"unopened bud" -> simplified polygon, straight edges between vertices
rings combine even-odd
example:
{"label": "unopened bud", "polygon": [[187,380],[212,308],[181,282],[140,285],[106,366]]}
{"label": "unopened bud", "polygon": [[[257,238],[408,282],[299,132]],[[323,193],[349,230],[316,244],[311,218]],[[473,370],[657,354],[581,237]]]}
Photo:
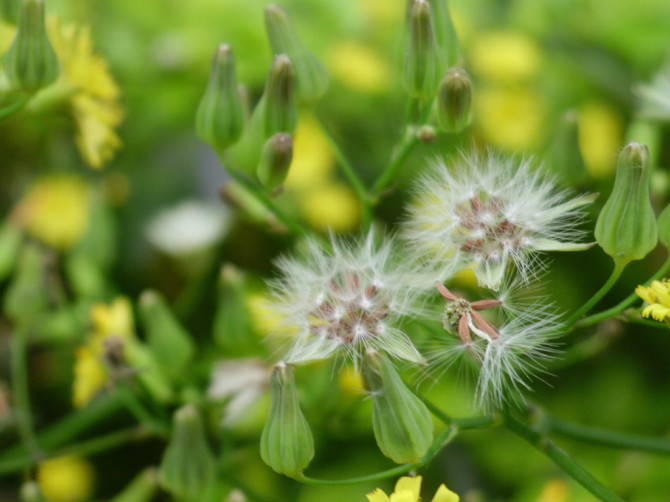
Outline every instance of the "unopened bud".
{"label": "unopened bud", "polygon": [[288,174],[293,156],[293,141],[290,135],[285,133],[277,133],[267,140],[263,148],[260,161],[257,170],[257,176],[260,181],[268,190],[273,191],[282,185]]}
{"label": "unopened bud", "polygon": [[293,374],[289,366],[281,362],[275,366],[271,376],[271,408],[269,416],[261,436],[261,456],[264,462],[277,472],[292,477],[298,476],[309,464],[314,454],[314,446],[311,430],[300,408]]}
{"label": "unopened bud", "polygon": [[166,374],[174,376],[181,373],[194,355],[195,350],[194,343],[190,335],[176,318],[163,299],[157,292],[149,290],[142,293],[139,303],[140,314],[146,333],[148,345],[156,360]]}
{"label": "unopened bud", "polygon": [[373,400],[373,430],[378,445],[382,453],[397,463],[415,463],[425,456],[432,442],[433,436],[433,428],[431,416],[426,406],[404,383],[391,362],[375,350],[367,349],[362,366],[363,383],[369,391]]}
{"label": "unopened bud", "polygon": [[289,58],[283,54],[275,57],[270,70],[264,93],[259,104],[260,110],[261,130],[265,139],[269,138],[279,132],[293,134],[296,128],[298,116],[294,96],[294,72],[292,64]]}
{"label": "unopened bud", "polygon": [[13,85],[22,89],[33,92],[54,82],[58,77],[59,72],[58,59],[46,33],[44,5],[43,0],[23,0],[21,6],[17,33],[13,43],[6,55],[4,63],[7,77]]}
{"label": "unopened bud", "polygon": [[207,442],[204,425],[196,408],[192,405],[186,405],[175,412],[173,423],[172,435],[164,454],[159,469],[159,482],[162,488],[180,499],[189,500],[197,499],[210,488],[215,479],[216,473],[216,462],[213,454]]}
{"label": "unopened bud", "polygon": [[426,0],[414,0],[409,10],[408,50],[406,56],[404,72],[404,83],[409,93],[414,96],[426,99],[434,96],[438,85],[443,65],[436,38],[432,9]]}
{"label": "unopened bud", "polygon": [[213,59],[211,71],[205,93],[200,102],[196,116],[196,130],[199,137],[218,151],[223,151],[237,141],[240,137],[244,126],[245,116],[236,78],[234,57],[231,48],[226,44],[222,44],[218,49]]}
{"label": "unopened bud", "polygon": [[247,303],[247,281],[244,274],[232,264],[224,264],[219,276],[217,304],[212,332],[215,343],[228,357],[247,356],[256,353],[258,337],[254,336],[251,324],[251,317]]}
{"label": "unopened bud", "polygon": [[649,151],[646,145],[633,142],[624,148],[619,156],[615,181],[612,193],[598,216],[595,229],[595,236],[598,243],[608,255],[612,256],[616,263],[623,265],[633,260],[643,259],[656,245],[658,240],[657,223],[650,199],[650,182]]}
{"label": "unopened bud", "polygon": [[553,141],[550,148],[550,154],[554,171],[566,185],[573,186],[584,180],[588,174],[586,167],[579,145],[579,138],[578,115],[573,111],[569,111],[562,118],[555,133]]}
{"label": "unopened bud", "polygon": [[321,63],[305,46],[300,39],[290,18],[287,13],[275,4],[269,4],[265,10],[265,23],[268,36],[274,55],[285,54],[290,58],[295,72],[296,82],[296,92],[299,100],[303,102],[314,102],[323,96],[327,90],[329,81],[328,74]]}
{"label": "unopened bud", "polygon": [[18,18],[20,7],[20,0],[0,0],[0,16],[6,23],[17,24]]}
{"label": "unopened bud", "polygon": [[49,301],[46,285],[46,257],[37,245],[26,244],[21,251],[13,278],[7,289],[4,300],[4,310],[9,319],[18,324],[32,324],[40,320],[41,315],[48,309]]}
{"label": "unopened bud", "polygon": [[448,0],[427,0],[431,7],[433,12],[435,32],[437,42],[440,48],[440,52],[445,55],[445,62],[447,67],[457,64],[459,52],[459,43],[456,31],[451,18],[448,5]]}
{"label": "unopened bud", "polygon": [[423,143],[433,143],[436,139],[437,135],[435,130],[432,126],[426,125],[422,125],[417,131],[417,138]]}
{"label": "unopened bud", "polygon": [[453,68],[448,71],[439,85],[437,99],[437,117],[440,128],[447,132],[456,133],[462,131],[469,123],[471,119],[472,93],[472,82],[467,72],[463,69]]}
{"label": "unopened bud", "polygon": [[669,203],[661,213],[658,219],[658,232],[659,240],[666,248],[666,249],[670,250],[670,205]]}

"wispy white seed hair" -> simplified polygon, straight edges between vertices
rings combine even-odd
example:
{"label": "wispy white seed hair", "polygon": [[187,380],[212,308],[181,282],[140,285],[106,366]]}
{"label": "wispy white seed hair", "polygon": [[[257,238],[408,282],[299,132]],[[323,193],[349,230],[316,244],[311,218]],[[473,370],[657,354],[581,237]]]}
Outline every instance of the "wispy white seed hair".
{"label": "wispy white seed hair", "polygon": [[570,198],[568,192],[558,189],[555,182],[539,167],[535,169],[532,159],[507,158],[491,152],[484,153],[463,153],[448,165],[439,160],[417,183],[407,219],[404,224],[404,234],[419,255],[429,257],[444,270],[442,279],[452,274],[454,270],[473,266],[480,285],[499,290],[509,266],[513,263],[526,282],[544,268],[537,254],[544,251],[574,251],[586,249],[592,245],[578,242],[584,236],[578,225],[584,214],[582,208],[594,200],[595,195],[586,195]]}
{"label": "wispy white seed hair", "polygon": [[559,319],[552,304],[539,297],[523,298],[519,295],[519,282],[512,285],[506,284],[495,298],[503,302],[499,307],[486,311],[489,321],[498,331],[495,337],[472,330],[472,343],[465,343],[459,338],[455,329],[446,330],[434,337],[426,354],[429,364],[429,373],[438,379],[451,365],[475,374],[477,380],[474,400],[477,406],[488,411],[504,408],[508,404],[523,403],[523,392],[531,390],[530,381],[546,373],[544,364],[556,355],[556,339],[560,326]]}
{"label": "wispy white seed hair", "polygon": [[386,237],[377,242],[373,231],[364,238],[357,241],[346,241],[331,236],[332,252],[314,240],[307,241],[303,252],[295,256],[284,256],[277,261],[280,277],[270,282],[273,307],[281,321],[279,333],[291,332],[292,336],[284,360],[294,364],[342,355],[351,359],[357,365],[367,349],[372,348],[398,359],[419,363],[425,362],[408,336],[399,329],[398,325],[403,318],[419,315],[421,311],[421,297],[431,284],[415,266],[395,254],[395,239]]}

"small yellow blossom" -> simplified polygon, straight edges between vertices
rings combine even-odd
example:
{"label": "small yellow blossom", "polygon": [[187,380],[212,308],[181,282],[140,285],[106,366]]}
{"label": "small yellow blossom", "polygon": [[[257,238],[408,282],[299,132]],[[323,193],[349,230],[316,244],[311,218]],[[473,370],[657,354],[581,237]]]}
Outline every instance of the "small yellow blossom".
{"label": "small yellow blossom", "polygon": [[326,180],[332,177],[335,166],[335,156],[326,136],[315,119],[309,115],[301,116],[295,135],[293,160],[288,176],[283,187],[288,191],[303,191],[311,189],[316,184],[322,184]]}
{"label": "small yellow blossom", "polygon": [[391,80],[391,70],[387,62],[373,49],[358,43],[346,41],[335,46],[328,57],[329,68],[334,78],[351,88],[357,91],[368,93],[379,93],[387,90],[388,84]]}
{"label": "small yellow blossom", "polygon": [[39,464],[37,474],[37,480],[44,497],[50,502],[78,502],[87,500],[92,496],[94,480],[94,470],[92,465],[85,459],[72,455],[53,458]]}
{"label": "small yellow blossom", "polygon": [[118,337],[125,340],[130,340],[134,338],[134,330],[131,303],[126,297],[119,297],[113,301],[111,305],[99,303],[92,306],[90,315],[94,331],[89,335],[87,345],[78,347],[75,356],[73,391],[73,405],[78,408],[86,406],[90,401],[104,386],[108,379],[108,373],[103,361],[105,346],[105,340],[110,337]]}
{"label": "small yellow blossom", "polygon": [[539,73],[543,60],[543,54],[538,45],[530,38],[519,33],[507,32],[492,32],[481,35],[474,41],[470,55],[473,73],[486,79],[506,83],[527,80],[535,76]]}
{"label": "small yellow blossom", "polygon": [[13,219],[31,236],[58,250],[67,250],[81,238],[88,227],[91,196],[89,188],[80,178],[73,176],[57,176],[45,178],[37,182],[21,200],[15,208],[12,215]]}
{"label": "small yellow blossom", "polygon": [[[420,490],[422,478],[420,475],[416,477],[403,477],[398,480],[395,487],[395,491],[389,496],[380,489],[378,489],[366,495],[369,502],[420,502]],[[443,484],[438,488],[431,502],[459,502],[460,498],[457,494],[451,491]]]}
{"label": "small yellow blossom", "polygon": [[305,193],[299,202],[299,206],[305,219],[312,227],[323,230],[332,229],[335,233],[345,232],[351,230],[359,223],[361,211],[360,202],[351,189],[340,183],[334,182],[317,188]]}
{"label": "small yellow blossom", "polygon": [[662,281],[653,281],[650,287],[638,286],[635,291],[636,294],[649,304],[643,311],[642,315],[645,317],[651,317],[656,320],[661,322],[665,320],[670,323],[670,283],[667,278]]}
{"label": "small yellow blossom", "polygon": [[618,153],[623,140],[624,126],[621,116],[611,107],[601,102],[590,102],[579,111],[579,145],[588,170],[592,176],[602,179],[611,176],[615,170]]}

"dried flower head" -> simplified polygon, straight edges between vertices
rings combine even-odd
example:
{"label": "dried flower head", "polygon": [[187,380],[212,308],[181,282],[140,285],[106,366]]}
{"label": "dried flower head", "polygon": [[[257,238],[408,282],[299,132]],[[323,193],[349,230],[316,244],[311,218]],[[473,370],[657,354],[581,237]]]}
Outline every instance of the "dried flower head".
{"label": "dried flower head", "polygon": [[592,245],[577,243],[582,234],[576,227],[582,216],[581,207],[591,202],[595,196],[591,195],[581,196],[568,200],[565,192],[557,189],[554,182],[539,170],[532,168],[532,161],[528,159],[520,161],[491,154],[462,154],[450,167],[440,161],[418,184],[405,228],[406,237],[416,248],[417,254],[432,258],[446,271],[473,265],[480,285],[495,289],[499,288],[510,262],[514,262],[522,277],[527,281],[541,266],[536,252],[557,250],[568,251],[584,250]]}
{"label": "dried flower head", "polygon": [[[495,299],[485,299],[472,302],[453,293],[439,282],[438,291],[446,301],[443,320],[445,335],[434,341],[427,355],[433,371],[441,375],[451,365],[457,363],[467,363],[474,368],[477,375],[476,402],[479,407],[489,410],[502,408],[507,402],[520,402],[522,390],[531,390],[528,381],[534,374],[544,372],[543,361],[551,357],[555,351],[554,337],[559,326],[553,307],[540,299],[530,302],[519,299],[522,283],[505,284]],[[488,319],[478,313],[484,310],[489,314]]]}
{"label": "dried flower head", "polygon": [[277,265],[283,275],[271,283],[273,307],[282,320],[276,334],[292,332],[293,336],[285,360],[291,364],[327,358],[341,352],[352,359],[356,365],[367,348],[372,348],[396,358],[421,363],[423,359],[410,340],[397,326],[402,317],[418,315],[417,301],[423,289],[419,272],[410,265],[398,261],[393,251],[393,238],[376,245],[374,233],[370,232],[362,242],[347,242],[331,237],[333,252],[328,252],[316,241],[308,240],[305,253],[298,257],[284,257],[278,260]]}

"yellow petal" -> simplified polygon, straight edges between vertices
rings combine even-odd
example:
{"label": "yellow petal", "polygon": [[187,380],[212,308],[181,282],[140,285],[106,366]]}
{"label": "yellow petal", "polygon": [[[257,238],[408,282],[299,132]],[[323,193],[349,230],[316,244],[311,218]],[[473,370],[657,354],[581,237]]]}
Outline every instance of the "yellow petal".
{"label": "yellow petal", "polygon": [[431,502],[459,502],[461,497],[457,494],[449,490],[444,484],[440,485],[433,498]]}
{"label": "yellow petal", "polygon": [[[422,479],[422,476],[410,477],[405,476],[399,479],[396,484],[394,493],[391,497],[391,502],[418,502],[420,495],[420,491]],[[396,499],[393,495],[397,495]],[[402,497],[400,497],[402,493]]]}
{"label": "yellow petal", "polygon": [[368,494],[366,496],[369,502],[390,502],[388,495],[380,489],[379,488],[375,490],[375,491]]}
{"label": "yellow petal", "polygon": [[652,297],[653,293],[650,288],[643,286],[638,286],[635,290],[635,292],[640,298],[649,303],[654,303],[654,298]]}
{"label": "yellow petal", "polygon": [[74,367],[73,396],[73,405],[77,408],[81,408],[87,405],[94,396],[100,391],[107,381],[107,374],[99,359],[88,347],[82,346],[77,349]]}

